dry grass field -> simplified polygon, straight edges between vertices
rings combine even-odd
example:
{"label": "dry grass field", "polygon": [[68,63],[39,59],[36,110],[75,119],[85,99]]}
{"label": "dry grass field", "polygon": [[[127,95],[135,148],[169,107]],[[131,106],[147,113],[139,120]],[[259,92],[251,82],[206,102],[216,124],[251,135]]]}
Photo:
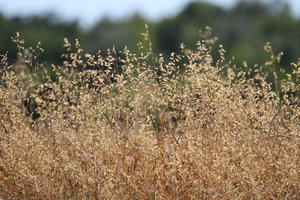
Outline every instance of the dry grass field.
{"label": "dry grass field", "polygon": [[293,64],[294,72],[283,81],[277,81],[275,68],[280,56],[273,53],[270,46],[266,45],[265,49],[270,55],[270,61],[265,64],[276,81],[274,85],[269,84],[261,71],[245,64],[242,68],[234,66],[234,61],[228,61],[224,59],[225,50],[220,46],[220,57],[217,61],[212,59],[212,46],[215,40],[209,37],[198,42],[194,50],[187,49],[182,45],[178,54],[171,54],[168,60],[159,55],[154,55],[146,28],[144,42],[140,44],[138,53],[133,53],[126,48],[121,52],[111,49],[106,52],[93,55],[85,53],[77,40],[73,45],[66,38],[64,45],[66,49],[65,62],[60,66],[52,66],[51,72],[41,70],[36,55],[43,50],[39,47],[27,49],[18,35],[14,39],[19,49],[18,62],[14,65],[8,65],[7,56],[3,55],[1,59],[1,70],[0,98],[0,197],[9,200],[53,200],[82,199],[86,200],[141,199],[281,199],[300,199],[300,122],[299,85],[295,84],[299,79],[300,63]]}

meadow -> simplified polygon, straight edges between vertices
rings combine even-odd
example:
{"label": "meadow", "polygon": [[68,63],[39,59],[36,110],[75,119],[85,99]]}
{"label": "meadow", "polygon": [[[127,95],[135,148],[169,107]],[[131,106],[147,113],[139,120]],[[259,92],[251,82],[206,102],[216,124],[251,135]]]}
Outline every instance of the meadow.
{"label": "meadow", "polygon": [[[300,62],[292,64],[293,72],[286,75],[285,79],[278,81],[277,69],[281,54],[274,53],[269,43],[264,47],[270,58],[263,66],[248,66],[246,62],[241,66],[236,66],[233,59],[229,60],[225,59],[226,52],[222,46],[214,47],[216,39],[211,37],[209,28],[203,31],[194,49],[187,49],[184,44],[180,45],[180,53],[173,53],[168,57],[154,54],[147,27],[146,27],[143,41],[138,44],[138,51],[133,52],[126,48],[120,52],[114,48],[94,54],[87,53],[81,48],[78,40],[72,43],[67,38],[63,41],[66,52],[63,56],[64,62],[46,69],[37,56],[43,52],[40,44],[32,48],[26,48],[24,42],[18,34],[13,39],[19,50],[18,59],[12,66],[7,55],[1,55],[0,89],[0,195],[3,199],[11,200],[94,199],[266,199],[300,199],[300,113],[299,94]],[[217,47],[220,55],[217,59],[212,57],[212,50]],[[273,82],[268,81],[267,77],[272,77]]]}

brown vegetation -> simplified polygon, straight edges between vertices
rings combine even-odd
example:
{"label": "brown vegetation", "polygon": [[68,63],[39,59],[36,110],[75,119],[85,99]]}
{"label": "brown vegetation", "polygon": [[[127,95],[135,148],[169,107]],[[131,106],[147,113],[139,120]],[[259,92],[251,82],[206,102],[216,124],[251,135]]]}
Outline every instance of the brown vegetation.
{"label": "brown vegetation", "polygon": [[[246,66],[240,69],[223,59],[224,50],[220,48],[220,59],[214,63],[211,54],[211,49],[214,39],[206,39],[198,42],[195,50],[187,50],[181,45],[181,54],[172,54],[167,62],[161,57],[153,54],[147,30],[144,43],[140,48],[140,53],[134,54],[125,48],[123,52],[108,51],[105,57],[99,54],[93,55],[84,53],[78,42],[73,46],[65,39],[66,60],[63,66],[52,66],[58,80],[54,80],[47,72],[38,84],[33,71],[25,82],[12,67],[7,65],[7,57],[3,55],[1,66],[7,70],[2,75],[0,86],[0,195],[7,199],[154,199],[300,199],[300,147],[299,102],[298,97],[299,87],[296,83],[300,72],[299,65],[294,64],[294,73],[274,88],[266,82],[262,73]],[[24,109],[24,102],[30,98],[36,103],[35,111],[40,115],[33,120],[31,111]],[[266,64],[274,67],[277,59],[269,46],[265,49],[271,53],[271,61]],[[115,70],[116,63],[122,63],[121,72]],[[25,57],[23,65],[30,66]],[[17,37],[15,41],[19,44],[21,40]],[[19,46],[21,53],[23,47]]]}

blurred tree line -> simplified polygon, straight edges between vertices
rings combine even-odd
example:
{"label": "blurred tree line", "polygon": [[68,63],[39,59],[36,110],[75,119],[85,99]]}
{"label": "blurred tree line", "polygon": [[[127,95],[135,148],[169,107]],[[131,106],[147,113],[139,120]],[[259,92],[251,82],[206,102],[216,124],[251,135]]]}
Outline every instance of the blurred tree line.
{"label": "blurred tree line", "polygon": [[126,45],[131,49],[136,49],[137,42],[142,39],[142,33],[144,29],[144,24],[150,25],[151,35],[155,53],[162,53],[167,56],[174,51],[178,51],[180,43],[184,42],[188,48],[192,48],[196,41],[199,40],[199,30],[209,25],[213,30],[213,35],[219,38],[218,43],[222,44],[227,51],[227,57],[235,57],[236,63],[241,64],[244,59],[250,64],[260,63],[261,65],[267,59],[267,55],[263,49],[264,44],[270,40],[275,52],[283,51],[282,67],[288,68],[290,62],[296,62],[300,54],[300,20],[293,16],[287,4],[282,1],[273,1],[269,3],[263,3],[260,1],[252,1],[242,0],[234,6],[228,9],[211,4],[199,1],[192,2],[188,5],[178,14],[154,23],[146,20],[141,15],[137,14],[129,18],[123,20],[115,21],[108,18],[104,18],[92,27],[84,29],[80,26],[78,22],[64,22],[51,15],[43,16],[19,17],[8,18],[0,14],[0,53],[3,54],[8,50],[9,56],[12,60],[16,59],[16,46],[10,41],[10,37],[15,35],[17,31],[25,41],[26,46],[34,46],[38,41],[42,41],[42,46],[45,50],[40,59],[49,63],[60,63],[62,60],[61,55],[64,51],[63,46],[63,38],[69,38],[71,41],[78,37],[83,48],[87,51],[92,53],[109,48],[114,44],[117,49],[123,49]]}

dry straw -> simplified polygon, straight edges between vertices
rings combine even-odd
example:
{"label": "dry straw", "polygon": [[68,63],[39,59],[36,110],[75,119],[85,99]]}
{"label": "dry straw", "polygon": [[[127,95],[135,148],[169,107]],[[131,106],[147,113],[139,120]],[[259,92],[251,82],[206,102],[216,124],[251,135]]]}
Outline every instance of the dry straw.
{"label": "dry straw", "polygon": [[[285,81],[277,82],[275,66],[278,60],[269,45],[265,48],[271,55],[271,61],[267,63],[275,79],[275,87],[266,82],[265,74],[250,67],[238,68],[224,58],[226,51],[220,46],[220,59],[214,61],[211,53],[215,38],[206,38],[197,43],[195,50],[186,49],[182,44],[179,55],[174,53],[167,59],[153,53],[148,31],[146,28],[145,39],[140,45],[138,53],[132,53],[126,48],[122,51],[117,51],[113,48],[104,53],[86,54],[77,40],[73,46],[66,38],[64,46],[66,48],[65,61],[61,66],[52,65],[51,70],[44,70],[36,61],[35,55],[42,50],[40,47],[27,49],[18,35],[14,39],[19,48],[18,63],[8,66],[6,54],[2,56],[1,64],[0,103],[0,199],[30,199],[35,200],[46,199],[234,199],[300,199],[300,141],[298,136],[299,130],[299,85],[300,63],[294,65],[294,71]],[[209,36],[210,28],[201,34]]]}

